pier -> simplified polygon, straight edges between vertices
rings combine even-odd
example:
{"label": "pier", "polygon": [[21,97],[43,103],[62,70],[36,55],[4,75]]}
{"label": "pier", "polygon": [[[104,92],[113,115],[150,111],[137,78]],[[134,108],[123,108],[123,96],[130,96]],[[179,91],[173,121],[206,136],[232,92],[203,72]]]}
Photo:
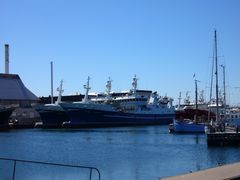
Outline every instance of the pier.
{"label": "pier", "polygon": [[191,180],[195,179],[196,180],[200,179],[207,180],[236,180],[240,179],[240,163],[233,163],[235,164],[226,165],[208,169],[192,173],[176,176],[164,178],[160,178],[157,180]]}
{"label": "pier", "polygon": [[239,146],[240,144],[240,134],[237,130],[237,132],[222,132],[208,133],[207,136],[207,142],[208,146]]}

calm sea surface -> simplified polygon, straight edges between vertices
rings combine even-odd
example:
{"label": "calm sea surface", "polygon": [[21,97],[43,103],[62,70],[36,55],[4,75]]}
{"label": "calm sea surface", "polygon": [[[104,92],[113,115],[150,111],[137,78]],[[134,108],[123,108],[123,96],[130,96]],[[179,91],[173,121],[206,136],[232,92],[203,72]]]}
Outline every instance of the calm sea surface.
{"label": "calm sea surface", "polygon": [[[240,148],[234,147],[215,148],[206,146],[206,135],[184,135],[168,134],[168,126],[150,126],[146,127],[130,127],[112,128],[90,129],[64,130],[45,130],[39,129],[15,130],[4,132],[0,132],[0,157],[28,160],[71,164],[97,167],[101,173],[101,179],[106,180],[155,180],[159,177],[171,176],[217,166],[220,164],[226,164],[240,161]],[[83,179],[89,175],[89,171],[76,169],[47,167],[40,165],[21,163],[16,167],[16,179],[27,180],[49,179],[53,180],[58,179]],[[0,161],[0,180],[6,180],[11,179],[12,162]]]}

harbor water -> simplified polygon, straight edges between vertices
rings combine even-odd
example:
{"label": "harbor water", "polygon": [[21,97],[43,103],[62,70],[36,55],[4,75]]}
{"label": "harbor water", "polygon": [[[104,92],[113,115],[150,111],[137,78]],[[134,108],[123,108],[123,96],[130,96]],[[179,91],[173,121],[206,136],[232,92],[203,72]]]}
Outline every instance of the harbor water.
{"label": "harbor water", "polygon": [[[10,158],[35,161],[66,164],[70,164],[95,167],[99,169],[101,174],[101,179],[106,180],[155,180],[160,177],[172,176],[204,169],[220,165],[232,163],[240,161],[239,147],[208,147],[206,141],[206,135],[202,134],[195,135],[189,134],[168,134],[168,126],[147,126],[145,127],[127,127],[109,128],[87,129],[73,129],[69,130],[57,129],[48,130],[44,129],[36,129],[14,130],[0,132],[0,158]],[[85,170],[79,170],[75,168],[51,167],[47,167],[42,165],[23,163],[19,163],[16,168],[16,179],[20,180],[45,179],[49,180],[62,179],[70,180],[73,179],[87,179],[89,173]],[[0,160],[0,180],[5,180],[12,179],[12,173],[13,164],[4,160]]]}

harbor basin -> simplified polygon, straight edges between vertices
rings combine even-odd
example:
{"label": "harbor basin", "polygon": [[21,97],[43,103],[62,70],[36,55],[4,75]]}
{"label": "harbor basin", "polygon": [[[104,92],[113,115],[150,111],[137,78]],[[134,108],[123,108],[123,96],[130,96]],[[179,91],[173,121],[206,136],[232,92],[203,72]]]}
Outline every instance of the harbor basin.
{"label": "harbor basin", "polygon": [[[86,129],[30,129],[12,130],[0,132],[0,157],[34,161],[67,164],[96,167],[100,170],[102,180],[155,180],[162,177],[172,176],[200,170],[225,164],[228,164],[240,161],[239,147],[207,147],[206,134],[168,134],[168,126],[144,126],[142,127],[122,127],[108,128]],[[19,163],[16,169],[16,180],[41,179],[71,179],[88,179],[88,172],[85,170],[79,170],[75,168],[52,167],[48,167],[23,163]],[[12,175],[12,162],[0,161],[0,179],[11,179]],[[96,179],[93,173],[93,179]]]}

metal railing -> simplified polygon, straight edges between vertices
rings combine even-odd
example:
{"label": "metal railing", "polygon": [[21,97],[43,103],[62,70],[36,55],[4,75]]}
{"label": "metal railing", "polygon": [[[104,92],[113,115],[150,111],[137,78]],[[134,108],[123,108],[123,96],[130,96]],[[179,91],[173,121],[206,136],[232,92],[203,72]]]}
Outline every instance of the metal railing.
{"label": "metal railing", "polygon": [[26,160],[13,159],[9,158],[1,158],[0,156],[0,160],[9,161],[10,161],[14,162],[13,167],[13,169],[12,180],[15,180],[16,171],[17,163],[25,163],[38,164],[50,166],[67,167],[74,168],[85,169],[89,169],[89,180],[92,180],[93,172],[94,171],[98,172],[97,173],[98,179],[99,180],[101,179],[101,175],[99,170],[98,169],[94,167],[82,166],[74,165],[64,164],[56,163],[42,162]]}

